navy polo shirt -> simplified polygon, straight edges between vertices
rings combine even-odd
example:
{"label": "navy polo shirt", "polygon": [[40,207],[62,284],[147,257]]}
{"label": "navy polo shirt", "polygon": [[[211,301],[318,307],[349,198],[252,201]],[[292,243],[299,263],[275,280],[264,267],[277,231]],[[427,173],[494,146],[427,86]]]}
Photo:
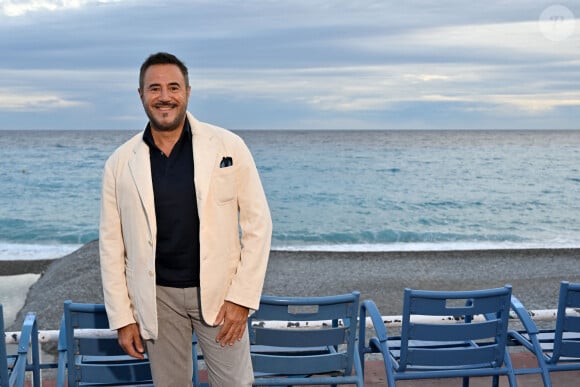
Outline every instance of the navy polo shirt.
{"label": "navy polo shirt", "polygon": [[155,145],[149,124],[145,130],[143,138],[150,148],[150,161],[152,176],[157,227],[156,265],[156,285],[179,288],[194,287],[199,287],[199,220],[194,181],[194,168],[191,129],[187,119],[181,135],[170,155],[166,155]]}

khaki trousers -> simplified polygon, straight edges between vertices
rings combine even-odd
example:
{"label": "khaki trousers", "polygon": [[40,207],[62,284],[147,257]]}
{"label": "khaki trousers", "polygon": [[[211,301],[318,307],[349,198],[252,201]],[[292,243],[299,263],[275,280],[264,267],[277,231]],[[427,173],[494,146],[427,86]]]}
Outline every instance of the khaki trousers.
{"label": "khaki trousers", "polygon": [[253,373],[250,356],[248,334],[247,329],[241,341],[231,346],[222,347],[215,339],[221,327],[215,327],[205,324],[201,317],[198,288],[173,288],[157,286],[158,339],[154,340],[146,340],[145,344],[150,361],[154,383],[156,387],[183,387],[192,386],[192,378],[193,366],[191,338],[195,329],[207,367],[210,386],[215,387],[242,387],[251,386],[253,382]]}

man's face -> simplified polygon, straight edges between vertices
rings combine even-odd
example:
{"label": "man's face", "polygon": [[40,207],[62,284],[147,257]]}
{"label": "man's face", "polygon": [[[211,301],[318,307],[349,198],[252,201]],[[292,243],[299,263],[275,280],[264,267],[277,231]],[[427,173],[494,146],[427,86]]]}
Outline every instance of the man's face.
{"label": "man's face", "polygon": [[140,98],[153,130],[162,131],[166,131],[181,130],[184,124],[190,91],[190,87],[186,85],[184,77],[178,66],[170,64],[163,64],[159,65],[153,65],[148,68],[144,75],[143,89],[139,89]]}

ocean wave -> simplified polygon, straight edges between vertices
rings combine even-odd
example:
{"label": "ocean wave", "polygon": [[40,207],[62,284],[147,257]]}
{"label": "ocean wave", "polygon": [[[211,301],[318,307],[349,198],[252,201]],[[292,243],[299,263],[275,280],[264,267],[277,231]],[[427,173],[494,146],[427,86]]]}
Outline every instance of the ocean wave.
{"label": "ocean wave", "polygon": [[580,241],[576,242],[572,241],[552,241],[550,242],[461,242],[423,243],[378,243],[374,244],[368,243],[336,244],[306,244],[302,243],[292,244],[273,244],[271,250],[276,251],[312,251],[335,252],[417,252],[440,251],[467,251],[490,250],[516,250],[539,249],[580,249]]}
{"label": "ocean wave", "polygon": [[53,244],[49,245],[41,244],[24,244],[4,243],[0,243],[0,260],[29,260],[52,259],[60,258],[71,253],[81,247],[83,245],[75,244]]}
{"label": "ocean wave", "polygon": [[[580,241],[560,241],[538,242],[445,242],[431,243],[427,242],[411,243],[306,243],[302,242],[290,243],[272,243],[271,251],[286,251],[290,252],[309,251],[334,252],[417,252],[440,251],[466,251],[489,250],[514,250],[537,249],[580,249]],[[78,244],[56,244],[52,245],[28,244],[0,243],[0,260],[6,261],[13,260],[30,260],[57,259],[68,255],[83,246]]]}
{"label": "ocean wave", "polygon": [[326,232],[322,230],[315,232],[308,230],[302,230],[285,233],[275,233],[273,237],[273,243],[283,245],[303,244],[312,245],[318,244],[325,245],[384,245],[388,246],[395,245],[433,245],[448,244],[452,245],[469,243],[481,244],[498,243],[526,243],[527,239],[513,233],[489,233],[485,234],[426,231],[420,232],[390,229],[375,231],[364,231],[350,230],[339,232],[332,231]]}

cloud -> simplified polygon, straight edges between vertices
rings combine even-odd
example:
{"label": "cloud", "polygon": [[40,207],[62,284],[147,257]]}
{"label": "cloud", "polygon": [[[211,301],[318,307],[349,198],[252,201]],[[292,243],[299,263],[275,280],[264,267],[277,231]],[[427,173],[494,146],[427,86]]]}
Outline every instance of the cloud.
{"label": "cloud", "polygon": [[377,0],[304,0],[282,1],[260,0],[59,0],[6,0],[0,6],[0,52],[4,53],[0,66],[2,123],[13,118],[12,128],[38,118],[19,112],[53,108],[76,124],[88,115],[98,117],[103,127],[142,126],[143,116],[136,94],[138,68],[148,54],[159,51],[174,52],[188,64],[193,88],[191,108],[199,110],[207,121],[224,121],[235,127],[286,127],[293,125],[377,127],[408,127],[413,125],[451,127],[481,123],[492,126],[521,126],[532,121],[537,126],[574,126],[579,112],[580,68],[580,29],[559,41],[547,39],[538,20],[547,6],[543,0],[468,2],[460,0],[420,0],[396,2]]}
{"label": "cloud", "polygon": [[4,0],[0,6],[0,11],[7,16],[12,17],[16,17],[24,15],[31,12],[44,11],[55,11],[80,8],[88,4],[102,4],[121,1],[119,0]]}
{"label": "cloud", "polygon": [[44,94],[40,92],[18,93],[13,90],[2,88],[0,91],[0,110],[8,111],[12,112],[16,111],[21,112],[28,112],[47,111],[82,106],[82,102],[70,100],[53,94]]}
{"label": "cloud", "polygon": [[[277,100],[281,103],[295,103],[307,105],[313,110],[332,111],[339,113],[391,110],[404,103],[455,103],[458,110],[472,111],[475,104],[483,105],[481,110],[503,113],[515,108],[522,114],[536,115],[564,106],[580,107],[580,90],[553,91],[563,86],[555,73],[542,66],[537,68],[528,64],[519,65],[451,63],[424,63],[420,64],[369,66],[353,66],[349,67],[263,70],[224,69],[203,71],[195,75],[192,83],[195,90],[206,95],[221,95],[241,99],[251,96],[268,100]],[[559,69],[560,73],[566,71],[566,66],[570,68],[574,78],[578,78],[576,62],[572,62]],[[425,73],[426,68],[433,72]]]}
{"label": "cloud", "polygon": [[[120,85],[129,88],[127,77],[123,71],[91,70],[62,70],[40,69],[4,70],[0,69],[0,110],[7,112],[40,112],[54,110],[64,110],[69,109],[78,111],[79,107],[86,108],[101,103],[94,93],[104,94],[114,85]],[[136,85],[131,89],[136,91]],[[108,95],[109,100],[113,99]]]}

